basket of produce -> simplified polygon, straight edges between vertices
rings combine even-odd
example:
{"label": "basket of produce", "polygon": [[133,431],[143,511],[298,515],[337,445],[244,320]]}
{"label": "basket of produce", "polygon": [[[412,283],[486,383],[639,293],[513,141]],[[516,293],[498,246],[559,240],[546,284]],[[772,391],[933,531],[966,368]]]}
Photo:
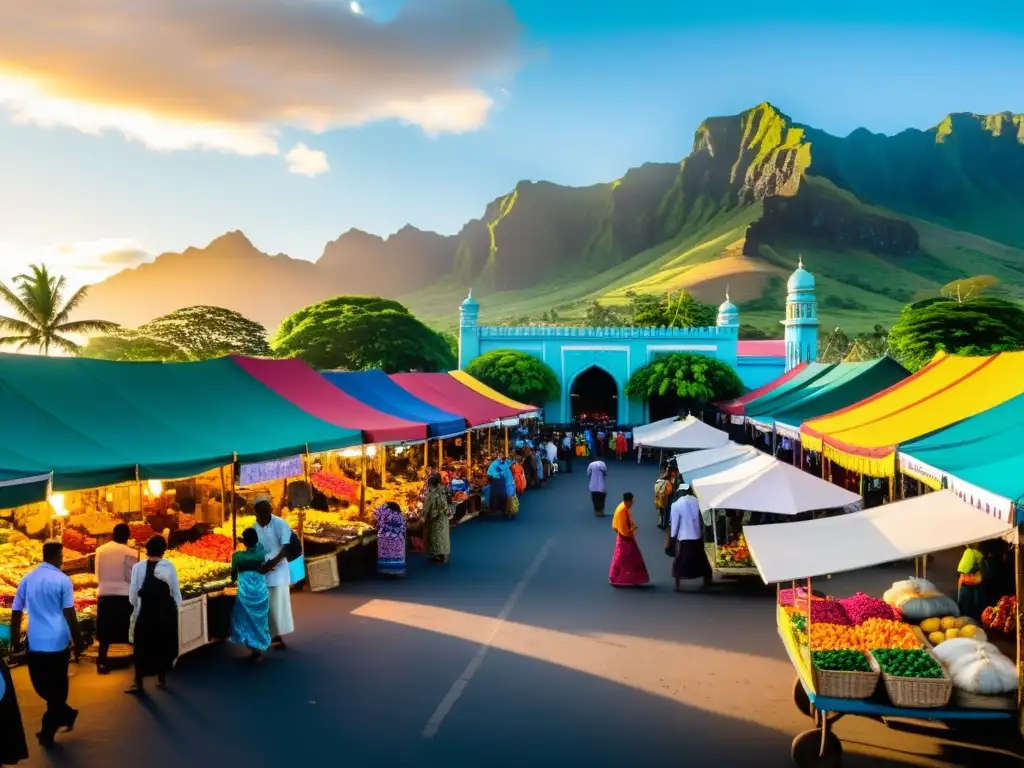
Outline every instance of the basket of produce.
{"label": "basket of produce", "polygon": [[872,668],[865,654],[858,650],[816,650],[811,653],[812,672],[814,689],[819,696],[848,699],[862,699],[870,697],[876,690],[880,671]]}
{"label": "basket of produce", "polygon": [[312,592],[326,591],[340,586],[340,581],[337,556],[329,555],[324,557],[307,560],[307,581]]}
{"label": "basket of produce", "polygon": [[873,668],[879,670],[887,693],[894,706],[908,708],[939,708],[947,705],[952,695],[952,682],[936,658],[929,652],[923,649],[890,648],[872,650],[869,659]]}

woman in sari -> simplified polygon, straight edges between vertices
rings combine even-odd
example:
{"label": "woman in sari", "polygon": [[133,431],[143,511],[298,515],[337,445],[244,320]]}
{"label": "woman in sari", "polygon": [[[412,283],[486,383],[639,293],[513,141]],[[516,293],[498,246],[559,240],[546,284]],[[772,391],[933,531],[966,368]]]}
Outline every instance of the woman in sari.
{"label": "woman in sari", "polygon": [[487,474],[489,479],[488,496],[488,507],[493,512],[505,514],[507,508],[506,477],[508,470],[504,454],[498,453],[488,468]]}
{"label": "woman in sari", "polygon": [[633,494],[628,492],[623,495],[623,502],[616,508],[611,525],[617,534],[617,541],[609,573],[609,583],[614,587],[640,586],[649,583],[649,575],[641,552],[635,539],[637,527],[631,513]]}
{"label": "woman in sari", "polygon": [[147,558],[133,566],[128,598],[133,606],[131,632],[134,649],[134,684],[126,693],[140,696],[144,694],[144,678],[156,675],[158,689],[166,689],[166,676],[177,657],[179,649],[179,608],[182,600],[176,570],[173,564],[163,558],[167,547],[165,538],[159,534],[150,538],[146,544]]}
{"label": "woman in sari", "polygon": [[406,572],[406,519],[397,503],[390,501],[377,507],[374,511],[373,515],[377,530],[377,540],[378,546],[377,567],[378,573],[393,577],[404,577]]}
{"label": "woman in sari", "polygon": [[262,661],[264,652],[269,648],[271,641],[269,623],[270,598],[265,576],[260,572],[266,560],[266,551],[259,543],[258,535],[255,529],[247,528],[241,538],[246,550],[232,554],[231,566],[233,578],[237,583],[237,594],[231,617],[231,641],[250,649],[253,661]]}
{"label": "woman in sari", "polygon": [[441,484],[441,476],[435,472],[428,478],[428,488],[426,500],[424,506],[424,515],[426,527],[427,548],[433,562],[445,564],[450,556],[449,514],[450,510],[447,495]]}

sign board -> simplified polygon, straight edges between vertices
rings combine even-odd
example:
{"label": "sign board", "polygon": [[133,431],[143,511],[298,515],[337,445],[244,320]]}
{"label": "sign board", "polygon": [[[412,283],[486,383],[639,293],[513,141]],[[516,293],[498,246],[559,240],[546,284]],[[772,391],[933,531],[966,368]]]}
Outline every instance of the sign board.
{"label": "sign board", "polygon": [[289,457],[263,462],[248,464],[240,464],[237,481],[240,486],[250,486],[263,484],[304,475],[303,458],[301,454]]}

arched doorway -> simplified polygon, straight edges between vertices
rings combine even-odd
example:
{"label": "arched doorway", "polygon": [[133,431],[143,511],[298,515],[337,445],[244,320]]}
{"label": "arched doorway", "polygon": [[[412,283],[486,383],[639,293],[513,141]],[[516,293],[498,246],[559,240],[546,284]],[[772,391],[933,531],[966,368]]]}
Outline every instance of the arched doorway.
{"label": "arched doorway", "polygon": [[606,371],[593,365],[579,374],[574,380],[570,391],[571,409],[571,417],[575,419],[585,415],[590,418],[605,417],[618,421],[618,387],[613,377]]}

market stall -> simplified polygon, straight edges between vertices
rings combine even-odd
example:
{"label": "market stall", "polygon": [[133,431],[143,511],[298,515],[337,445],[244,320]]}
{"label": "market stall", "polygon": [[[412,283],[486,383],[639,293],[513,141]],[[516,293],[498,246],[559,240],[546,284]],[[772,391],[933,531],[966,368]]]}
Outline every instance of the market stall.
{"label": "market stall", "polygon": [[722,447],[677,454],[673,461],[684,482],[690,483],[699,478],[715,474],[733,467],[763,454],[752,446],[731,442]]}
{"label": "market stall", "polygon": [[779,377],[730,401],[720,402],[715,404],[721,414],[732,417],[737,417],[741,423],[747,405],[757,399],[770,393],[800,375],[809,364],[801,363]]}
{"label": "market stall", "polygon": [[717,448],[727,445],[730,441],[728,434],[705,423],[692,415],[688,416],[656,432],[649,435],[643,443],[644,448],[660,450],[697,450]]}
{"label": "market stall", "polygon": [[659,420],[651,423],[635,427],[632,430],[633,441],[635,446],[643,445],[648,437],[655,435],[663,431],[679,421],[679,417],[674,416],[668,418]]}
{"label": "market stall", "polygon": [[[716,473],[695,478],[691,482],[711,535],[705,546],[712,569],[725,575],[746,576],[757,574],[743,532],[756,514],[759,522],[766,524],[806,513],[830,510],[851,511],[858,508],[862,499],[858,495],[813,476],[765,454],[761,454]],[[785,526],[767,526],[785,530],[789,527],[788,520]]]}
{"label": "market stall", "polygon": [[[751,526],[745,529],[746,541],[764,583],[778,585],[777,631],[796,671],[793,699],[802,713],[814,719],[816,727],[795,737],[791,754],[797,766],[839,766],[843,747],[830,726],[841,716],[856,715],[875,719],[900,718],[935,720],[1015,720],[1019,690],[1017,664],[1000,653],[973,622],[959,616],[958,605],[921,578],[898,581],[880,598],[859,594],[843,600],[814,595],[811,578],[898,561],[1003,536],[1012,530],[1007,524],[967,504],[946,490],[853,514],[776,526]],[[923,631],[944,632],[932,643]]]}

